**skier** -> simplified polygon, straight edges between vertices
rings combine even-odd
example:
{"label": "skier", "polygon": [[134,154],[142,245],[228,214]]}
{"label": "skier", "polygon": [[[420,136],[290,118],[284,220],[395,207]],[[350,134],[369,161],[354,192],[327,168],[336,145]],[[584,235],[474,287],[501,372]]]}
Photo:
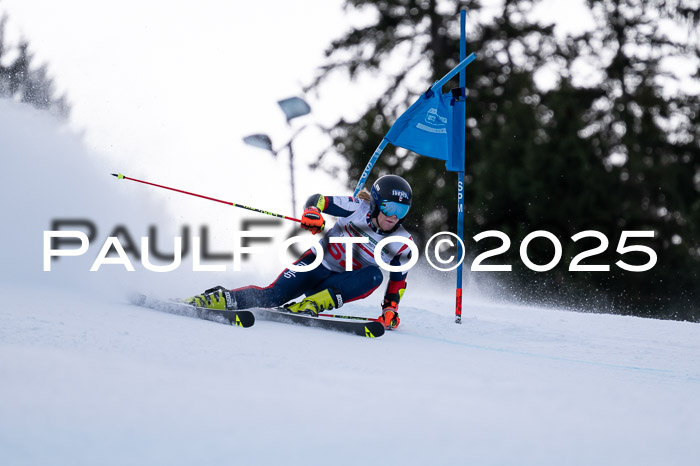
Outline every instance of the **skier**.
{"label": "skier", "polygon": [[[383,276],[374,256],[376,243],[388,236],[400,236],[411,239],[410,235],[401,225],[410,209],[412,198],[412,191],[409,184],[400,176],[386,175],[377,179],[369,192],[363,190],[358,197],[313,195],[308,200],[301,219],[301,227],[315,234],[323,230],[325,223],[322,212],[338,217],[338,221],[321,242],[324,254],[321,265],[310,271],[301,272],[285,269],[272,284],[266,287],[249,286],[231,290],[221,286],[210,289],[201,294],[184,300],[188,304],[204,308],[237,310],[258,307],[278,307],[304,294],[305,298],[301,302],[285,305],[287,310],[294,313],[304,313],[318,316],[319,312],[339,308],[346,303],[367,297],[382,284]],[[390,272],[389,280],[381,306],[382,312],[378,319],[388,328],[394,328],[399,325],[398,305],[406,287],[407,272]],[[407,245],[397,242],[390,242],[382,250],[382,259],[391,266],[405,265],[411,259],[411,251]],[[366,237],[370,242],[353,245],[352,271],[346,271],[345,244],[329,242],[331,237]],[[306,251],[294,264],[302,266],[313,263],[316,258],[316,253],[313,248]]]}

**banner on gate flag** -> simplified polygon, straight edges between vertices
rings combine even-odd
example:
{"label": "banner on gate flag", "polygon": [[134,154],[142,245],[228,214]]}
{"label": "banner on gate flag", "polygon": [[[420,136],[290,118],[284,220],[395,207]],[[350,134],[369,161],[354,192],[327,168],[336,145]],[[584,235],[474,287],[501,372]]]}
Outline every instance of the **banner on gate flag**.
{"label": "banner on gate flag", "polygon": [[395,146],[405,148],[421,155],[445,161],[448,171],[463,171],[464,161],[455,160],[453,156],[452,143],[453,134],[457,129],[453,128],[453,117],[454,101],[451,93],[443,94],[429,89],[415,101],[395,122],[384,138]]}

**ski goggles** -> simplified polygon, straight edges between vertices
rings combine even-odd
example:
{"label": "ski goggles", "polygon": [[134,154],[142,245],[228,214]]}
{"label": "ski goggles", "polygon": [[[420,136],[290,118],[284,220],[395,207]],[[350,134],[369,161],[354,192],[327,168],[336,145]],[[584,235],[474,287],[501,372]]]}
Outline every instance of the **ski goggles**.
{"label": "ski goggles", "polygon": [[394,201],[382,201],[380,205],[380,211],[386,216],[390,217],[395,215],[399,220],[405,217],[410,209],[410,205],[406,204],[402,204]]}

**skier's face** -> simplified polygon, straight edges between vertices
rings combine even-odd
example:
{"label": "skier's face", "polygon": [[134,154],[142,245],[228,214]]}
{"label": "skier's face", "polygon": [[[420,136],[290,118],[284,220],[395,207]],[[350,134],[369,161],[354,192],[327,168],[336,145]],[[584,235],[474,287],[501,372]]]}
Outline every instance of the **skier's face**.
{"label": "skier's face", "polygon": [[387,216],[380,211],[377,217],[377,222],[380,229],[384,231],[389,231],[393,229],[399,220],[396,215],[391,216]]}

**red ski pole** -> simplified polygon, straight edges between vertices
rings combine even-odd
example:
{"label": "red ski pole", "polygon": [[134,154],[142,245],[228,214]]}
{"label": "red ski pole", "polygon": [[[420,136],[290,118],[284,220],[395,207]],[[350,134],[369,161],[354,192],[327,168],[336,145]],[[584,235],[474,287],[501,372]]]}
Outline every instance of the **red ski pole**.
{"label": "red ski pole", "polygon": [[121,173],[117,174],[111,174],[119,179],[125,179],[156,187],[165,189],[213,201],[236,207],[245,209],[263,214],[294,221],[301,223],[301,220],[291,217],[286,216],[239,204],[210,197],[190,192],[145,181],[125,176]]}

